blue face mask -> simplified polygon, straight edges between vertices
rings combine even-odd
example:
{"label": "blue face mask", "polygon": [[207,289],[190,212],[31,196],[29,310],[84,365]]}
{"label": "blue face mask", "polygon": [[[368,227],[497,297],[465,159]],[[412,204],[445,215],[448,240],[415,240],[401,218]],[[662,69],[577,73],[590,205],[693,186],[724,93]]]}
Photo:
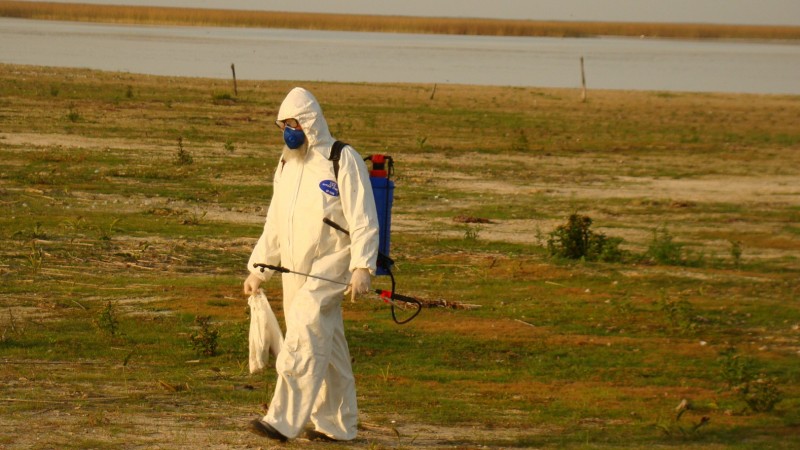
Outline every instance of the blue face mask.
{"label": "blue face mask", "polygon": [[293,149],[297,149],[302,146],[305,141],[305,136],[302,130],[298,129],[294,129],[286,126],[283,134],[284,140],[288,148]]}

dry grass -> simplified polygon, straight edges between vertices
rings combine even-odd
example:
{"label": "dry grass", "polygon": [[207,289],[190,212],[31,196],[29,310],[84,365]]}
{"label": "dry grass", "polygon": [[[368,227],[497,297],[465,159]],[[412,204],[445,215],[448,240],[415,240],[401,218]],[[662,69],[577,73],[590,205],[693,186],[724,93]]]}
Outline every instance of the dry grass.
{"label": "dry grass", "polygon": [[333,14],[320,14],[262,11],[243,11],[204,9],[49,3],[10,1],[0,1],[0,16],[30,19],[122,23],[279,28],[440,34],[505,36],[590,37],[603,35],[647,37],[699,39],[750,39],[793,40],[800,39],[800,27],[782,26],[604,22],[574,22],[484,19],[470,18],[435,18]]}

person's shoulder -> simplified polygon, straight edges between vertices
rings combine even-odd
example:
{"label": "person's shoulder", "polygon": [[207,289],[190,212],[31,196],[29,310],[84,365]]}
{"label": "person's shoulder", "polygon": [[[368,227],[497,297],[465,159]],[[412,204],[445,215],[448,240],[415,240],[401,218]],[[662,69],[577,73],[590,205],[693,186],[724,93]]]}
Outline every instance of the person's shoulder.
{"label": "person's shoulder", "polygon": [[347,156],[348,156],[355,159],[362,159],[360,154],[355,148],[355,147],[349,144],[345,144],[343,148],[342,149],[342,153],[343,155],[347,154]]}
{"label": "person's shoulder", "polygon": [[368,170],[364,159],[360,153],[353,147],[348,145],[343,152],[343,160],[346,153],[347,157],[346,160],[343,164],[347,166],[349,170],[355,170],[360,172],[364,172]]}

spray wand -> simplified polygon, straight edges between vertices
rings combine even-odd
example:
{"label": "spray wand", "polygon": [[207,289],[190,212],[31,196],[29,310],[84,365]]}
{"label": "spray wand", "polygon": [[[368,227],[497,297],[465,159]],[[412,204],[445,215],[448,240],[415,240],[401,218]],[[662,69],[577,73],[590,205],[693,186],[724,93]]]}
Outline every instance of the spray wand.
{"label": "spray wand", "polygon": [[[392,291],[377,289],[373,291],[386,303],[392,305],[392,315],[395,322],[399,324],[404,324],[410,321],[420,313],[422,306],[420,301],[412,297],[394,293],[394,281],[392,277]],[[262,273],[267,269],[281,273],[289,273],[313,278],[332,283],[347,286],[351,286],[347,283],[316,275],[294,271],[285,267],[260,263],[254,263],[253,266],[260,269]],[[414,309],[412,314],[408,317],[400,321],[395,314],[395,308],[399,308],[403,310]]]}

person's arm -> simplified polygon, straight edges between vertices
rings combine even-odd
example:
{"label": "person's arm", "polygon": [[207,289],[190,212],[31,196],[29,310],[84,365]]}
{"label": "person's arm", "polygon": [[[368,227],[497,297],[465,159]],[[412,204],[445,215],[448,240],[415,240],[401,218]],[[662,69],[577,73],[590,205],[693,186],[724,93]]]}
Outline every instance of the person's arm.
{"label": "person's arm", "polygon": [[376,208],[367,168],[364,162],[355,150],[347,146],[343,149],[340,161],[339,187],[344,215],[350,233],[351,245],[351,259],[349,268],[351,272],[357,269],[368,269],[370,273],[375,273],[379,241],[379,226]]}
{"label": "person's arm", "polygon": [[266,280],[266,275],[253,265],[259,263],[273,265],[280,265],[280,251],[275,216],[273,209],[274,200],[269,206],[265,223],[262,233],[252,252],[248,262],[248,270],[253,274],[260,276],[262,280]]}
{"label": "person's arm", "polygon": [[253,264],[260,263],[274,265],[280,265],[280,249],[278,237],[277,218],[277,214],[274,210],[273,205],[277,204],[278,180],[279,170],[276,173],[273,184],[273,192],[272,199],[268,208],[264,227],[262,233],[253,250],[247,264],[247,268],[250,274],[245,281],[244,290],[245,294],[253,294],[261,282],[266,281],[273,275],[273,271],[267,270],[262,273],[260,268],[256,268]]}

